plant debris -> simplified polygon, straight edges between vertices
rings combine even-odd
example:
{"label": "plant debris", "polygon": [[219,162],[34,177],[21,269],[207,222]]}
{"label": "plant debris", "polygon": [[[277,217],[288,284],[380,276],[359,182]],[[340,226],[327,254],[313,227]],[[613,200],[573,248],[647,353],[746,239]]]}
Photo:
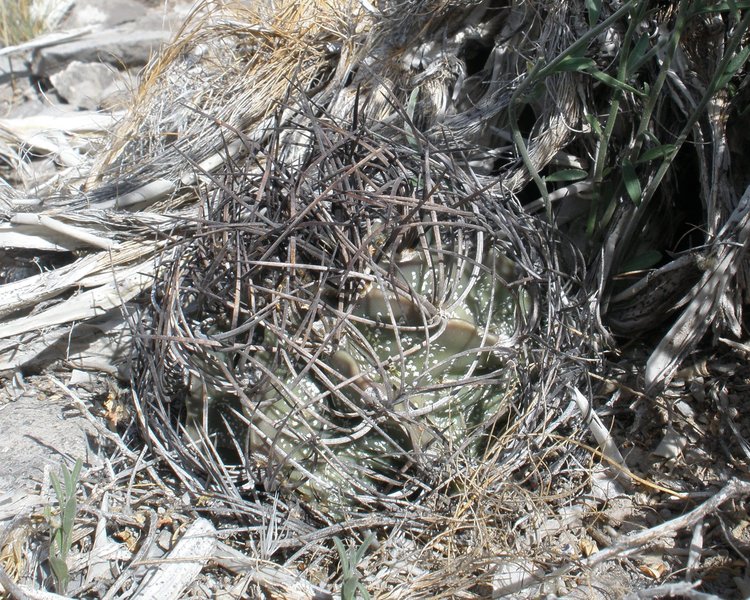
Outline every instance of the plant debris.
{"label": "plant debris", "polygon": [[[27,368],[87,322],[109,353],[108,372],[129,375],[130,412],[101,424],[72,386],[56,383],[94,421],[114,458],[109,473],[83,475],[86,496],[67,564],[76,597],[133,593],[173,572],[143,565],[181,547],[183,527],[207,543],[180,571],[189,596],[208,597],[220,589],[232,594],[315,598],[368,593],[382,598],[538,596],[656,594],[710,597],[729,581],[740,590],[747,565],[739,523],[747,518],[748,425],[737,405],[747,382],[743,333],[750,191],[739,140],[729,133],[746,119],[749,8],[743,2],[446,2],[431,0],[380,4],[303,1],[262,4],[208,2],[197,7],[175,39],[145,70],[135,103],[100,150],[79,157],[79,174],[50,177],[38,198],[27,190],[0,186],[0,241],[11,257],[64,252],[67,258],[33,274],[9,272],[0,288],[0,369]],[[0,545],[6,570],[26,586],[45,559],[37,545],[40,525],[22,524]],[[116,549],[127,568],[116,577],[97,569],[98,584],[72,562],[95,549]],[[72,141],[57,136],[46,148],[65,169]],[[19,133],[8,138],[7,161],[21,161]],[[721,355],[703,340],[709,331],[725,340]],[[112,413],[112,387],[102,394],[101,415]],[[72,343],[65,360],[84,360],[85,349]],[[690,371],[690,362],[702,357],[706,368]]]}

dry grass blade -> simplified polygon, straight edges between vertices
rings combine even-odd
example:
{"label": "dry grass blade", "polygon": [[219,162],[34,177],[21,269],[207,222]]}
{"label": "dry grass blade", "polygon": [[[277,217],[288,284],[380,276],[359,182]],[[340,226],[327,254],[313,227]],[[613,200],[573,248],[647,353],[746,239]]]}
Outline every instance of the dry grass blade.
{"label": "dry grass blade", "polygon": [[650,357],[646,369],[646,381],[647,389],[653,390],[669,378],[690,350],[692,350],[718,316],[720,302],[724,299],[727,287],[735,276],[745,255],[750,234],[750,187],[748,187],[732,215],[716,238],[710,257],[705,259],[705,273],[690,293],[692,297],[686,308]]}

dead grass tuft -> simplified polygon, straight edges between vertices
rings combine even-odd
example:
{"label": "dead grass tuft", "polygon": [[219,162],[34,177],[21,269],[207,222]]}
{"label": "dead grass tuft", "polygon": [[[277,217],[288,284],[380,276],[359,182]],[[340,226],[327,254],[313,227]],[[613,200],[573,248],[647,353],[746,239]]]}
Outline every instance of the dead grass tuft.
{"label": "dead grass tuft", "polygon": [[35,15],[32,6],[33,0],[6,0],[0,4],[0,45],[6,47],[15,45],[32,39],[44,32],[45,28],[44,20]]}

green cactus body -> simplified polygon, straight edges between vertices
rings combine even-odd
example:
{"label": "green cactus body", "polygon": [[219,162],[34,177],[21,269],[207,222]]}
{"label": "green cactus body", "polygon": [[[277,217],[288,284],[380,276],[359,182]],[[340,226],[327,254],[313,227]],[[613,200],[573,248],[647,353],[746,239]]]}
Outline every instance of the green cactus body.
{"label": "green cactus body", "polygon": [[[392,262],[380,261],[380,270],[354,301],[334,343],[322,318],[316,324],[322,340],[307,343],[323,345],[317,364],[302,374],[274,363],[272,350],[255,355],[273,373],[251,398],[229,400],[229,404],[244,415],[247,423],[247,454],[274,476],[265,483],[295,490],[309,502],[348,505],[353,485],[362,494],[398,493],[401,477],[414,464],[424,464],[454,450],[476,452],[483,436],[470,435],[489,418],[504,411],[504,399],[513,380],[496,348],[514,335],[524,311],[524,291],[512,293],[509,285],[515,277],[515,265],[492,246],[479,264],[446,255],[441,262],[422,248],[401,253]],[[227,402],[224,392],[208,388],[203,377],[198,398],[194,389],[188,413],[188,435],[196,436],[196,407]],[[271,350],[281,342],[266,329],[264,345]],[[213,410],[209,410],[209,428],[216,426]],[[491,384],[478,377],[490,374]],[[461,446],[467,438],[474,441],[467,447]]]}

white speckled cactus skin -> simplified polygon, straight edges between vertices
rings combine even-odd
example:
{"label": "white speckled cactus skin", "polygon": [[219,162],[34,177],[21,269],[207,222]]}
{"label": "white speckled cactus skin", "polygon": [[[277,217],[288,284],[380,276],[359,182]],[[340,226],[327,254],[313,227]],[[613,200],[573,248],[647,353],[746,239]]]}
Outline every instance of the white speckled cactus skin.
{"label": "white speckled cactus skin", "polygon": [[192,379],[186,430],[195,441],[201,436],[200,420],[209,423],[205,435],[221,429],[219,411],[230,412],[246,425],[246,451],[252,462],[266,472],[265,487],[293,488],[307,501],[333,506],[350,502],[350,492],[355,487],[359,494],[399,493],[399,476],[415,466],[422,467],[450,452],[476,452],[483,436],[476,436],[465,446],[473,431],[504,410],[504,398],[513,384],[513,372],[504,365],[502,353],[524,317],[525,291],[513,286],[516,266],[496,247],[475,249],[472,258],[423,248],[403,250],[391,260],[383,259],[342,315],[337,312],[334,296],[327,298],[311,328],[316,338],[299,344],[314,360],[302,365],[286,365],[273,351],[280,341],[269,326],[263,343],[269,350],[257,353],[253,358],[267,373],[263,383],[240,400],[212,386],[204,376]]}

